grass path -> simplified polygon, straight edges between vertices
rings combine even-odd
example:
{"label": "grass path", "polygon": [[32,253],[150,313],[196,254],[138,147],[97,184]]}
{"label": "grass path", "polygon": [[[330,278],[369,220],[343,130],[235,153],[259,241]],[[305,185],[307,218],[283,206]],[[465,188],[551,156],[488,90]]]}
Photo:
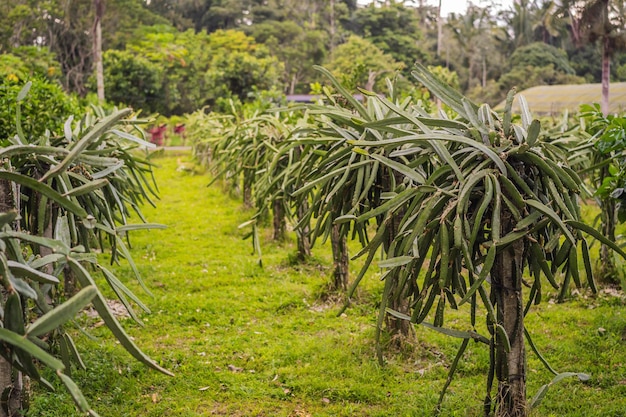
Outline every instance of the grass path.
{"label": "grass path", "polygon": [[[289,265],[288,259],[295,250],[295,244],[264,244],[264,268],[260,268],[251,252],[251,242],[242,240],[243,232],[236,227],[250,215],[242,210],[239,203],[217,186],[207,188],[208,177],[177,171],[178,161],[187,159],[186,154],[158,158],[157,180],[162,194],[157,208],[144,207],[147,220],[167,224],[169,229],[132,234],[133,255],[154,298],[148,296],[132,281],[128,283],[153,311],[143,315],[144,329],[128,319],[123,324],[139,346],[176,375],[172,377],[163,376],[135,362],[95,320],[84,317],[79,320],[96,341],[75,332],[88,369],[73,373],[94,408],[102,416],[382,416],[430,416],[459,342],[419,327],[417,347],[395,355],[388,354],[385,368],[378,367],[373,350],[373,329],[380,286],[374,276],[367,279],[359,304],[348,310],[344,317],[336,317],[337,305],[320,302],[327,276],[330,256],[326,247],[315,249],[316,259],[306,266]],[[536,416],[626,416],[626,309],[624,299],[605,294],[595,299],[580,298],[565,305],[544,304],[529,316],[529,326],[546,357],[561,371],[582,371],[593,375],[589,384],[566,380],[550,390]],[[444,401],[443,416],[480,416],[488,356],[485,347],[471,344]],[[53,393],[37,392],[29,416],[78,416],[68,396],[60,389]],[[529,396],[552,378],[531,352],[529,356]],[[121,276],[131,276],[128,266],[116,267]]]}

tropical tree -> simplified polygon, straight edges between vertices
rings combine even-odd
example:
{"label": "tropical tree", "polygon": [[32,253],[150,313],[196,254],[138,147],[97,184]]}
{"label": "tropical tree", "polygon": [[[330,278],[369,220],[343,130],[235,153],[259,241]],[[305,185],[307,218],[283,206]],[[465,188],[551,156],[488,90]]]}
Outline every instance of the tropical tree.
{"label": "tropical tree", "polygon": [[359,87],[369,91],[376,89],[384,88],[384,77],[391,77],[393,73],[402,69],[404,65],[394,60],[393,57],[385,53],[369,41],[353,34],[346,42],[340,45],[334,50],[330,56],[329,61],[325,64],[330,71],[337,76],[340,76],[347,88],[353,90]]}
{"label": "tropical tree", "polygon": [[[613,115],[604,116],[599,104],[581,106],[576,123],[569,129],[577,135],[576,146],[570,147],[568,158],[576,169],[585,176],[591,189],[588,194],[594,197],[600,210],[600,222],[602,234],[611,241],[617,241],[616,227],[618,223],[626,221],[626,216],[622,202],[626,196],[624,190],[626,179],[626,162],[623,155],[624,148],[626,144],[626,123],[624,117]],[[614,253],[607,244],[601,244],[600,255],[598,262],[598,278],[606,283],[619,284],[621,274],[617,267],[618,262]]]}
{"label": "tropical tree", "polygon": [[604,116],[608,115],[609,105],[610,63],[611,59],[616,52],[626,50],[626,23],[625,18],[626,6],[623,1],[597,0],[592,0],[581,3],[577,2],[564,2],[564,13],[569,15],[571,23],[571,30],[575,43],[578,47],[599,42],[602,53],[601,61],[602,67],[601,81],[602,85],[602,97],[601,106]]}
{"label": "tropical tree", "polygon": [[391,55],[396,61],[404,64],[405,74],[408,78],[412,66],[415,61],[425,63],[430,61],[428,50],[425,46],[418,15],[417,10],[404,4],[406,2],[393,1],[380,4],[371,3],[366,7],[359,8],[346,23],[346,27],[353,33],[370,41],[385,53]]}
{"label": "tropical tree", "polygon": [[209,46],[212,56],[204,80],[209,91],[208,98],[213,102],[219,98],[230,97],[235,97],[242,101],[249,101],[255,91],[271,90],[277,85],[279,77],[282,72],[282,65],[276,58],[272,57],[267,47],[255,43],[253,38],[247,36],[242,32],[233,30],[229,31],[218,30],[209,36]]}
{"label": "tropical tree", "polygon": [[[421,323],[440,332],[464,339],[443,390],[447,388],[470,339],[484,343],[490,351],[490,362],[484,406],[486,416],[495,411],[496,416],[527,416],[529,408],[526,397],[526,339],[532,350],[537,351],[523,320],[532,305],[541,301],[543,275],[552,287],[566,294],[572,282],[582,287],[578,266],[582,261],[589,286],[595,290],[585,232],[626,256],[615,244],[581,222],[577,200],[580,178],[564,164],[565,155],[542,139],[539,121],[533,119],[526,106],[522,104],[521,125],[512,123],[511,107],[513,94],[509,95],[504,116],[499,116],[486,105],[478,106],[445,85],[423,67],[418,65],[414,76],[460,116],[455,120],[429,118],[422,109],[374,95],[365,108],[335,81],[333,86],[341,93],[344,110],[327,106],[325,114],[330,120],[323,125],[319,139],[335,138],[337,153],[327,153],[301,191],[319,186],[319,192],[312,204],[318,219],[331,218],[327,225],[353,223],[354,230],[362,230],[369,219],[379,218],[376,234],[361,253],[368,255],[364,268],[368,266],[382,247],[384,258],[378,265],[386,270],[381,312],[406,322]],[[350,196],[360,196],[350,187],[360,187],[378,178],[364,173],[359,177],[358,172],[374,166],[392,173],[390,188],[375,187],[383,192],[384,203],[330,204]],[[446,307],[456,308],[469,302],[467,332],[444,328]],[[550,384],[545,384],[529,406],[537,406]],[[548,366],[556,374],[554,382],[571,375],[586,379],[584,374],[558,373]],[[486,328],[477,321],[477,311],[486,311]],[[530,272],[530,283],[521,278],[526,267]],[[530,289],[529,297],[524,297],[522,288],[527,285]],[[557,270],[563,270],[562,283],[558,279]],[[493,383],[497,378],[497,390],[493,395]],[[429,317],[434,318],[431,325],[424,321]],[[329,167],[334,160],[339,166]],[[336,207],[347,210],[338,213]]]}
{"label": "tropical tree", "polygon": [[105,99],[104,76],[103,61],[102,52],[103,54],[102,39],[102,22],[105,6],[105,0],[93,0],[94,17],[93,32],[93,51],[97,91],[97,97],[100,103],[103,104]]}
{"label": "tropical tree", "polygon": [[[314,119],[312,125],[305,126],[303,134],[288,144],[285,149],[302,148],[300,156],[286,172],[301,184],[291,197],[297,207],[310,200],[310,206],[303,218],[313,223],[311,234],[312,243],[319,238],[330,239],[333,250],[334,269],[333,289],[347,289],[347,303],[376,255],[374,248],[390,249],[401,215],[387,216],[387,200],[402,184],[402,180],[394,170],[378,161],[351,151],[351,141],[364,137],[378,142],[389,138],[406,127],[385,107],[371,97],[362,103],[355,99],[351,94],[328,70],[317,67],[332,84],[332,88],[324,88],[325,101],[307,106],[307,110]],[[394,344],[402,344],[412,333],[412,328],[407,322],[385,314],[384,308],[379,317],[376,341],[380,341],[384,322]],[[347,268],[348,255],[346,241],[349,236],[359,241],[363,247],[359,254],[369,253],[365,264],[349,287]],[[397,91],[392,83],[388,83],[389,98],[400,108],[407,109],[411,106],[411,98],[399,100]],[[406,297],[399,297],[392,307],[401,311],[407,310]],[[415,113],[414,117],[428,124],[432,119],[423,111]],[[399,121],[392,129],[378,129],[389,120]],[[370,221],[376,221],[376,236],[370,238],[371,228],[367,226]],[[379,342],[377,344],[380,359],[382,355]],[[395,277],[390,277],[388,281],[394,285]],[[354,222],[355,218],[363,221]]]}
{"label": "tropical tree", "polygon": [[[127,53],[138,58],[136,63],[129,62],[126,66],[126,58],[122,54],[120,61],[116,60],[116,52],[111,56],[107,53],[107,58],[114,58],[107,72],[109,80],[119,86],[123,86],[124,80],[130,70],[138,72],[140,65],[144,74],[153,73],[158,69],[160,76],[160,92],[154,101],[146,103],[149,110],[158,112],[165,115],[180,114],[192,112],[205,105],[209,94],[204,78],[211,61],[211,49],[206,46],[210,42],[206,33],[195,33],[191,30],[179,32],[170,26],[164,25],[148,26],[135,29],[135,36],[126,46]],[[142,93],[138,91],[139,97],[129,96],[129,101],[136,101],[141,99]],[[149,61],[153,66],[142,65],[145,61]],[[153,74],[143,82],[150,82]],[[144,93],[146,99],[151,95]],[[137,92],[131,89],[131,93]]]}
{"label": "tropical tree", "polygon": [[138,110],[140,109],[151,113],[164,110],[165,92],[164,77],[162,68],[159,64],[125,50],[109,50],[104,53],[103,59],[105,63],[104,79],[108,88],[107,98],[109,102],[116,104],[123,104]]}
{"label": "tropical tree", "polygon": [[[320,30],[306,30],[293,21],[266,21],[252,26],[248,29],[251,36],[259,43],[266,45],[274,56],[280,60],[284,68],[282,79],[285,94],[294,94],[296,89],[308,94],[309,83],[316,77],[312,66],[322,64],[327,54],[326,44],[327,40],[327,32]],[[301,85],[304,81],[308,81],[304,89]]]}
{"label": "tropical tree", "polygon": [[4,53],[0,55],[0,77],[7,78],[16,83],[21,82],[23,83],[30,79],[37,78],[43,78],[49,81],[60,83],[62,79],[62,74],[60,66],[56,59],[56,56],[46,48],[34,46],[19,46],[11,49],[11,53]]}
{"label": "tropical tree", "polygon": [[[487,79],[491,64],[498,64],[499,50],[495,42],[496,24],[489,7],[480,7],[470,4],[464,14],[452,13],[446,25],[451,32],[453,37],[460,47],[462,62],[460,66],[468,69],[467,78],[464,82],[466,90],[478,85],[484,88],[487,83]],[[459,72],[462,68],[452,67]]]}
{"label": "tropical tree", "polygon": [[[34,358],[53,370],[70,392],[81,411],[96,415],[69,376],[70,361],[75,360],[79,366],[83,366],[73,341],[62,326],[91,301],[106,325],[128,352],[141,362],[166,374],[170,373],[144,354],[125,332],[109,308],[102,292],[92,275],[94,271],[101,272],[108,284],[132,317],[141,323],[129,300],[148,312],[146,305],[122,283],[119,278],[100,263],[92,249],[104,250],[111,246],[112,261],[127,260],[142,286],[142,280],[124,241],[126,233],[135,229],[155,228],[162,226],[143,223],[136,225],[127,223],[132,211],[140,215],[139,204],[143,201],[151,201],[150,163],[133,154],[133,145],[151,146],[131,132],[138,132],[128,109],[97,117],[88,115],[74,126],[71,117],[65,123],[62,137],[48,134],[39,137],[26,136],[21,126],[21,102],[25,99],[30,83],[17,96],[15,136],[8,136],[0,152],[4,163],[0,173],[0,200],[2,204],[2,222],[0,264],[5,265],[2,282],[3,326],[0,336],[1,374],[10,378],[2,383],[3,399],[22,389],[27,376],[49,387],[34,365]],[[10,416],[22,405],[17,396],[3,411]],[[62,354],[60,359],[53,356],[46,340],[58,342]],[[36,307],[32,314],[24,315],[28,305]],[[67,295],[68,301],[59,301],[62,294]],[[34,316],[32,324],[24,318]],[[79,286],[82,290],[74,294]]]}

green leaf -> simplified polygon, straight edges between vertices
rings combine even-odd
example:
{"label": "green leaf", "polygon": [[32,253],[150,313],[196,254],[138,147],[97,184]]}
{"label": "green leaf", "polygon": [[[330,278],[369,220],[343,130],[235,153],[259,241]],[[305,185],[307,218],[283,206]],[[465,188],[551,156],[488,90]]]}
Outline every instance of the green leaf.
{"label": "green leaf", "polygon": [[116,227],[115,231],[119,233],[122,232],[126,232],[136,230],[141,230],[162,229],[166,229],[167,225],[160,224],[154,223],[141,223],[139,224],[132,224],[120,226]]}
{"label": "green leaf", "polygon": [[28,340],[24,337],[4,328],[0,328],[0,340],[1,340],[11,345],[21,349],[51,368],[55,370],[63,370],[64,366],[62,362],[55,358],[32,342]]}
{"label": "green leaf", "polygon": [[60,372],[57,373],[57,374],[65,386],[72,397],[78,408],[83,412],[87,412],[91,415],[97,417],[97,413],[91,409],[87,401],[79,388],[70,377]]}
{"label": "green leaf", "polygon": [[32,86],[32,82],[30,81],[28,81],[22,88],[18,94],[16,100],[18,102],[20,102],[24,100],[28,94]]}
{"label": "green leaf", "polygon": [[522,126],[526,131],[532,122],[532,117],[527,101],[523,95],[519,94],[518,99],[520,110],[522,122]]}
{"label": "green leaf", "polygon": [[138,137],[123,131],[116,129],[110,129],[110,133],[114,134],[122,138],[138,144],[145,148],[150,149],[156,149],[157,145],[147,141],[143,140]]}
{"label": "green leaf", "polygon": [[540,122],[536,119],[534,119],[530,125],[528,129],[527,135],[527,139],[526,139],[528,146],[533,147],[536,142],[538,138],[540,132],[541,126]]}
{"label": "green leaf", "polygon": [[44,183],[18,173],[10,172],[4,170],[0,170],[0,179],[4,179],[15,182],[21,185],[39,193],[49,198],[79,217],[84,218],[87,216],[87,212],[80,206],[71,200],[60,194],[55,190]]}
{"label": "green leaf", "polygon": [[461,305],[470,300],[475,293],[489,275],[494,263],[497,251],[496,245],[492,245],[488,251],[480,273],[475,281],[467,292],[463,298],[458,304]]}
{"label": "green leaf", "polygon": [[4,228],[4,226],[12,223],[16,220],[18,216],[18,212],[16,210],[12,210],[4,213],[0,213],[0,230]]}
{"label": "green leaf", "polygon": [[531,409],[535,408],[540,405],[548,390],[551,386],[557,383],[566,378],[577,377],[580,381],[584,382],[589,380],[590,376],[588,374],[571,372],[563,372],[555,376],[551,382],[542,386],[531,400],[529,405]]}
{"label": "green leaf", "polygon": [[31,299],[37,299],[37,294],[30,285],[20,278],[14,277],[10,275],[9,279],[12,285],[22,296],[27,297]]}
{"label": "green leaf", "polygon": [[42,268],[42,267],[52,263],[60,261],[64,259],[65,259],[65,255],[60,253],[56,253],[54,254],[46,255],[46,256],[39,258],[37,258],[30,263],[30,267],[36,269]]}
{"label": "green leaf", "polygon": [[370,120],[369,113],[361,103],[357,100],[356,100],[352,94],[348,92],[326,68],[314,64],[313,68],[324,75],[330,80],[332,84],[337,90],[354,108],[361,116],[368,121]]}
{"label": "green leaf", "polygon": [[[460,93],[443,82],[434,75],[424,66],[419,63],[415,63],[415,70],[411,74],[427,88],[433,92],[435,96],[439,97],[443,102],[463,117],[467,119],[464,106],[462,104],[462,99],[464,98]],[[474,111],[478,111],[478,106],[468,101],[468,103]]]}
{"label": "green leaf", "polygon": [[89,304],[98,291],[95,286],[87,286],[80,291],[68,300],[41,316],[26,329],[26,335],[36,337],[44,334],[60,326],[68,321],[72,318],[88,304]]}
{"label": "green leaf", "polygon": [[334,219],[334,223],[337,224],[347,223],[352,221],[356,221],[357,219],[357,217],[355,215],[351,214],[347,214],[338,217]]}
{"label": "green leaf", "polygon": [[508,92],[506,98],[503,119],[503,129],[506,136],[510,135],[511,122],[512,116],[512,111],[511,111],[516,91],[514,87],[513,89]]}
{"label": "green leaf", "polygon": [[581,222],[572,220],[565,220],[565,224],[586,233],[590,235],[595,239],[608,246],[619,254],[626,260],[626,253],[614,242],[610,240],[603,235],[592,227]]}
{"label": "green leaf", "polygon": [[[173,376],[173,373],[160,366],[153,360],[143,353],[135,344],[121,326],[109,308],[102,294],[98,291],[93,299],[93,304],[102,319],[124,348],[134,357],[142,363],[169,376]],[[95,284],[89,273],[76,261],[69,257],[69,262],[70,266],[75,273],[80,283],[85,287]]]}
{"label": "green leaf", "polygon": [[403,163],[398,162],[390,159],[384,156],[376,154],[369,154],[370,157],[379,161],[405,176],[420,185],[426,183],[426,178],[420,173]]}
{"label": "green leaf", "polygon": [[437,410],[440,410],[441,405],[447,389],[451,382],[459,362],[463,355],[466,349],[469,342],[469,338],[465,338],[462,343],[450,367],[449,373],[443,388],[441,390],[439,399],[437,405]]}
{"label": "green leaf", "polygon": [[122,109],[108,116],[101,120],[95,125],[91,129],[86,135],[73,145],[68,155],[57,165],[46,173],[40,180],[42,183],[49,179],[59,175],[67,170],[72,162],[81,155],[88,146],[97,140],[112,126],[119,122],[124,117],[130,114],[133,111],[130,109]]}
{"label": "green leaf", "polygon": [[543,356],[539,351],[533,341],[527,328],[524,328],[524,334],[527,340],[529,345],[533,351],[538,357],[541,362],[543,363],[547,370],[548,370],[555,375],[559,374],[558,373],[557,371],[552,368],[552,367]]}
{"label": "green leaf", "polygon": [[38,270],[33,268],[29,265],[9,260],[7,260],[7,264],[11,272],[15,276],[30,279],[41,283],[58,284],[59,282],[58,278],[54,276]]}
{"label": "green leaf", "polygon": [[507,175],[506,167],[499,155],[491,148],[473,139],[467,137],[438,132],[434,132],[427,134],[415,134],[389,139],[377,141],[365,140],[352,140],[348,142],[354,146],[366,146],[377,147],[395,145],[399,146],[405,144],[428,143],[429,145],[431,141],[438,141],[460,143],[478,150],[494,162],[503,175]]}
{"label": "green leaf", "polygon": [[68,246],[59,241],[55,240],[27,234],[18,232],[8,231],[0,232],[0,238],[10,237],[20,239],[18,240],[30,242],[43,246],[47,247],[53,250],[53,252],[58,253],[64,255],[70,255],[71,250]]}
{"label": "green leaf", "polygon": [[100,179],[91,181],[90,181],[78,187],[73,188],[63,195],[63,196],[67,197],[72,196],[78,196],[91,193],[94,191],[104,187],[108,185],[109,181],[106,179]]}
{"label": "green leaf", "polygon": [[[150,309],[129,289],[110,271],[102,266],[103,265],[98,264],[97,266],[103,273],[107,281],[121,300],[126,296],[130,298],[134,302],[143,310],[148,313],[150,313]],[[123,299],[124,306],[130,311],[132,311],[129,304],[125,303]],[[138,318],[134,317],[137,322],[139,322]]]}
{"label": "green leaf", "polygon": [[528,205],[536,209],[541,212],[547,216],[555,223],[559,226],[565,235],[572,244],[576,246],[576,240],[567,227],[566,224],[571,224],[566,219],[565,223],[552,209],[540,202],[533,199],[529,199],[525,200]]}
{"label": "green leaf", "polygon": [[383,204],[373,209],[362,214],[355,220],[359,223],[369,219],[386,213],[390,211],[403,204],[409,200],[415,195],[419,193],[418,189],[412,188],[407,188],[393,198],[389,200]]}
{"label": "green leaf", "polygon": [[409,263],[416,258],[409,256],[399,256],[397,257],[389,258],[381,261],[377,264],[381,268],[392,268],[408,264]]}
{"label": "green leaf", "polygon": [[397,318],[404,320],[411,321],[411,317],[403,313],[397,311],[390,308],[386,308],[386,312],[391,315]]}
{"label": "green leaf", "polygon": [[473,331],[463,331],[451,329],[440,327],[438,327],[426,322],[422,322],[421,325],[433,330],[437,331],[441,333],[452,337],[466,339],[472,339],[488,345],[490,342],[488,338],[477,333]]}

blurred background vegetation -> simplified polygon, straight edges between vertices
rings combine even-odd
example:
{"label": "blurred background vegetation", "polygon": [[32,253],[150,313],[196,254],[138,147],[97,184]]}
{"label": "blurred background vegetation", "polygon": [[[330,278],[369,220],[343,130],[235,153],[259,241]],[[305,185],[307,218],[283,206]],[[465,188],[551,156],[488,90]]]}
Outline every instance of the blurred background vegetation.
{"label": "blurred background vegetation", "polygon": [[[204,0],[200,1],[178,0],[17,0],[0,4],[0,83],[7,85],[34,78],[60,84],[66,92],[88,100],[96,94],[95,60],[98,54],[94,40],[97,20],[101,24],[103,73],[107,101],[166,116],[187,114],[206,106],[216,110],[224,109],[224,99],[251,100],[261,91],[271,91],[275,94],[307,94],[320,78],[311,67],[315,64],[327,66],[348,85],[379,90],[385,90],[384,79],[396,75],[405,82],[405,94],[417,94],[407,81],[415,61],[454,73],[463,93],[474,100],[494,104],[503,100],[509,89],[515,86],[520,90],[537,85],[584,83],[600,83],[602,75],[602,53],[609,54],[611,82],[626,81],[626,56],[623,19],[624,2],[617,1],[519,0],[507,7],[497,6],[496,2],[467,3],[466,9],[440,17],[440,7],[424,1],[378,1],[367,4],[353,0]],[[596,2],[609,9],[610,21],[603,23],[601,13],[586,13]]]}

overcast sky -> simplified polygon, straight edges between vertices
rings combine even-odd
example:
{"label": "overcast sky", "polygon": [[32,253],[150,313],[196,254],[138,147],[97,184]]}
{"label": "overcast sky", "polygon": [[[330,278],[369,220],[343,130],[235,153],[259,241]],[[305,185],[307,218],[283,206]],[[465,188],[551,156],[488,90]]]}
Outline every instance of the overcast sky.
{"label": "overcast sky", "polygon": [[[464,13],[467,7],[468,1],[464,0],[442,0],[442,15],[447,16],[448,14],[453,12],[458,13]],[[498,5],[496,6],[501,9],[508,9],[514,1],[512,0],[497,0],[493,2]],[[491,1],[482,1],[479,0],[471,2],[480,5],[487,5],[491,3]],[[438,4],[438,0],[428,0],[428,3],[437,6]]]}
{"label": "overcast sky", "polygon": [[[442,0],[442,15],[446,16],[450,13],[464,13],[467,7],[468,1],[466,0]],[[495,0],[493,3],[497,4],[500,9],[507,9],[510,7],[514,0]],[[471,2],[479,5],[488,5],[493,1],[487,0],[475,0]],[[436,6],[438,5],[438,0],[427,0],[427,3]],[[358,0],[360,4],[369,4],[373,0]]]}

